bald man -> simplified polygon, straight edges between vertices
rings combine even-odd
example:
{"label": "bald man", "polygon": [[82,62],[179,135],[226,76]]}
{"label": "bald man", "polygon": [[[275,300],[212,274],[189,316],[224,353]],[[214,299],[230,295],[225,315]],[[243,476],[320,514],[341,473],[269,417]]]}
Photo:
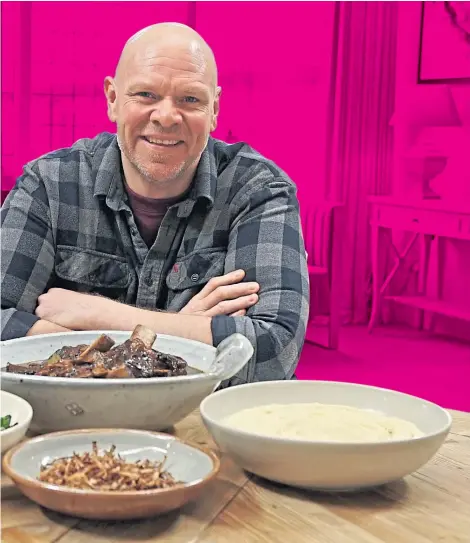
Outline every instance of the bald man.
{"label": "bald man", "polygon": [[140,323],[162,333],[184,337],[216,346],[235,331],[247,336],[255,349],[251,362],[225,386],[254,381],[293,378],[305,335],[309,300],[308,275],[295,186],[282,170],[244,143],[230,145],[209,136],[216,128],[221,94],[214,55],[205,41],[193,30],[183,25],[166,23],[145,28],[127,41],[113,77],[105,77],[104,87],[109,119],[117,125],[116,134],[102,133],[92,139],[80,139],[72,147],[55,151],[29,163],[2,207],[2,340],[30,335],[77,330],[130,330]]}

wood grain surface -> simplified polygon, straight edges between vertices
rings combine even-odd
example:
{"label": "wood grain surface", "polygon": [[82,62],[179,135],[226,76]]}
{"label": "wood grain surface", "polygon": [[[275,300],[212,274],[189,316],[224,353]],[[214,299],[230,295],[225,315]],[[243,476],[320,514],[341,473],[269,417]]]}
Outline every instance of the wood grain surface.
{"label": "wood grain surface", "polygon": [[[189,505],[180,511],[147,521],[114,523],[94,522],[70,518],[40,508],[23,496],[3,473],[1,484],[2,541],[6,543],[78,543],[121,542],[208,543],[470,543],[470,414],[451,411],[454,420],[452,430],[439,453],[419,471],[401,481],[370,491],[357,494],[325,494],[298,490],[259,479],[245,473],[226,456],[221,457],[222,467],[219,475],[198,502]],[[197,411],[176,426],[174,432],[178,437],[216,449],[203,425]]]}

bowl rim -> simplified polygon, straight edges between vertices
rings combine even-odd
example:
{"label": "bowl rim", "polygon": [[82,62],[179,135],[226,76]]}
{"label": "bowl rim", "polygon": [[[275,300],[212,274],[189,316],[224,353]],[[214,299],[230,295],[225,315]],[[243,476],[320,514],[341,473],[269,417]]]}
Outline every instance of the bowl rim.
{"label": "bowl rim", "polygon": [[[33,415],[33,409],[31,405],[28,401],[21,397],[8,391],[0,390],[0,397],[5,396],[12,398],[16,402],[21,405],[26,409],[26,413],[22,420],[18,420],[17,424],[14,426],[4,430],[1,430],[0,434],[1,438],[3,438],[12,435],[18,431],[23,432],[25,427],[28,428],[31,422]],[[3,400],[2,402],[2,410],[3,408]]]}
{"label": "bowl rim", "polygon": [[[405,393],[381,387],[336,381],[314,380],[292,380],[288,381],[267,381],[243,384],[236,387],[231,387],[217,391],[203,399],[200,405],[200,413],[204,422],[208,422],[219,429],[244,438],[258,439],[272,443],[295,444],[305,446],[328,447],[339,447],[372,448],[387,446],[391,447],[405,444],[422,442],[438,436],[445,436],[449,433],[453,420],[448,410],[430,401]],[[262,435],[234,428],[213,419],[207,412],[207,405],[216,397],[231,394],[236,394],[236,390],[240,388],[259,388],[265,386],[279,387],[290,386],[301,386],[302,384],[337,385],[354,388],[370,389],[387,392],[397,396],[405,396],[421,402],[439,410],[447,419],[446,424],[438,431],[427,433],[422,436],[386,441],[347,441],[316,440]]]}
{"label": "bowl rim", "polygon": [[[32,336],[26,336],[0,341],[0,346],[3,347],[18,343],[27,343],[36,341],[39,339],[43,339],[67,337],[80,337],[88,335],[99,335],[103,334],[110,335],[117,335],[130,336],[134,332],[131,330],[119,330],[97,329],[95,330],[75,330],[68,332],[56,332],[48,334],[39,334]],[[211,351],[215,354],[217,348],[203,342],[174,335],[165,334],[157,332],[155,342],[159,339],[165,339],[170,341],[175,340],[192,345],[197,345]]]}
{"label": "bowl rim", "polygon": [[[67,495],[71,494],[82,497],[87,496],[113,498],[128,498],[158,496],[172,493],[179,490],[196,488],[209,482],[216,477],[220,469],[220,460],[216,453],[208,448],[182,439],[167,433],[121,428],[93,428],[89,429],[70,430],[48,433],[27,439],[17,444],[5,453],[2,460],[2,467],[7,476],[11,478],[15,483],[33,489],[39,489],[44,491]],[[181,484],[171,487],[159,489],[116,491],[84,490],[44,483],[38,480],[27,477],[12,468],[11,464],[13,456],[24,447],[31,443],[50,440],[60,436],[77,434],[88,435],[97,433],[120,433],[143,434],[157,436],[161,436],[202,452],[212,461],[212,469],[207,475],[190,482]]]}
{"label": "bowl rim", "polygon": [[195,382],[220,382],[220,378],[208,372],[202,372],[198,374],[164,377],[136,378],[124,378],[104,379],[98,378],[68,377],[60,377],[29,375],[4,371],[4,367],[0,368],[1,376],[1,380],[10,383],[17,383],[41,386],[47,386],[54,385],[72,388],[81,388],[85,387],[102,388],[116,387],[122,385],[143,387],[146,386],[154,386],[162,383],[169,384]]}
{"label": "bowl rim", "polygon": [[[6,364],[0,366],[1,379],[7,382],[19,382],[44,386],[52,384],[59,386],[66,386],[73,388],[87,386],[98,388],[105,387],[112,387],[118,385],[153,386],[157,383],[176,383],[198,381],[221,381],[217,377],[207,371],[189,375],[165,377],[141,378],[98,379],[42,376],[6,372]],[[91,334],[121,335],[126,336],[131,335],[133,331],[111,330],[86,330],[84,331],[60,332],[49,334],[42,334],[34,336],[28,336],[6,340],[0,342],[1,347],[32,342],[42,339],[75,337],[79,338]],[[159,338],[171,341],[176,340],[187,344],[204,348],[215,356],[217,351],[215,347],[199,341],[166,334],[157,334],[156,342]]]}

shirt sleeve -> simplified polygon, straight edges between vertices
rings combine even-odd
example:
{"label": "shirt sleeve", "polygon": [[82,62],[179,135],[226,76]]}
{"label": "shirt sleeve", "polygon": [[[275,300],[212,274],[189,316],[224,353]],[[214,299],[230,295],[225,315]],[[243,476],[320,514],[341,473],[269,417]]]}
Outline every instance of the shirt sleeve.
{"label": "shirt sleeve", "polygon": [[305,338],[309,307],[309,287],[307,263],[295,186],[290,181],[274,178],[271,173],[271,181],[256,185],[248,194],[249,202],[246,206],[247,193],[243,195],[245,204],[233,223],[230,232],[224,273],[237,269],[244,269],[246,273],[245,281],[256,281],[260,284],[259,301],[242,317],[217,316],[212,319],[211,329],[215,347],[230,334],[238,332],[248,338],[254,348],[254,355],[247,365],[229,381],[222,383],[221,387],[249,382],[291,379],[296,368]]}
{"label": "shirt sleeve", "polygon": [[23,174],[18,180],[16,185],[7,197],[1,211],[1,304],[1,341],[25,336],[34,323],[39,319],[34,314],[38,297],[45,291],[53,270],[55,254],[48,202],[45,188],[39,177],[30,167],[26,166]]}

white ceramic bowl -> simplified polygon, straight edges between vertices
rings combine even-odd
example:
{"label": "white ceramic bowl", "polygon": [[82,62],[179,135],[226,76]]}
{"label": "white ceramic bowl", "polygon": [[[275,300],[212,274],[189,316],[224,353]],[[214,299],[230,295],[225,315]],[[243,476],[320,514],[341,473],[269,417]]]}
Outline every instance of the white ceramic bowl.
{"label": "white ceramic bowl", "polygon": [[[203,421],[220,449],[228,454],[244,469],[262,477],[289,485],[319,490],[336,491],[357,490],[387,483],[401,478],[417,470],[430,460],[443,443],[450,429],[452,420],[448,412],[434,404],[416,397],[385,389],[355,384],[319,381],[281,381],[249,384],[222,390],[203,400],[200,407]],[[319,442],[261,436],[230,428],[223,422],[224,418],[242,409],[269,404],[314,403],[339,404],[358,408],[371,409],[412,422],[424,433],[423,437],[397,441],[365,443]]]}
{"label": "white ceramic bowl", "polygon": [[[183,376],[157,378],[119,379],[67,378],[29,375],[1,372],[1,388],[22,397],[30,403],[34,411],[31,429],[39,433],[85,428],[126,428],[148,430],[164,430],[177,423],[199,406],[203,398],[212,393],[223,380],[231,378],[249,361],[253,353],[253,348],[247,339],[239,334],[233,334],[221,343],[217,348],[198,342],[170,336],[159,335],[154,345],[156,349],[181,357],[186,360],[189,366],[201,372]],[[103,333],[109,335],[118,344],[128,339],[132,332],[94,331],[90,332],[73,332],[29,337],[1,342],[1,368],[5,367],[8,362],[17,364],[37,360],[47,359],[52,353],[66,345],[73,346],[90,343]]]}
{"label": "white ceramic bowl", "polygon": [[0,435],[1,449],[2,454],[23,439],[29,427],[33,414],[32,406],[22,398],[10,393],[4,391],[0,391],[0,412],[2,417],[9,415],[11,416],[11,425],[15,425],[7,429],[1,431]]}
{"label": "white ceramic bowl", "polygon": [[[215,454],[198,446],[192,445],[170,435],[134,430],[123,430],[95,429],[53,433],[31,439],[19,444],[4,456],[2,466],[4,470],[27,497],[39,504],[52,510],[79,517],[103,520],[118,520],[150,517],[176,509],[197,498],[205,487],[217,474],[220,464]],[[181,484],[175,487],[141,491],[127,491],[121,492],[73,489],[69,487],[52,485],[37,480],[42,465],[46,465],[59,458],[69,457],[76,453],[91,452],[93,440],[97,443],[100,453],[109,450],[114,444],[116,453],[126,461],[133,462],[146,459],[160,462],[167,456],[164,468]]]}

